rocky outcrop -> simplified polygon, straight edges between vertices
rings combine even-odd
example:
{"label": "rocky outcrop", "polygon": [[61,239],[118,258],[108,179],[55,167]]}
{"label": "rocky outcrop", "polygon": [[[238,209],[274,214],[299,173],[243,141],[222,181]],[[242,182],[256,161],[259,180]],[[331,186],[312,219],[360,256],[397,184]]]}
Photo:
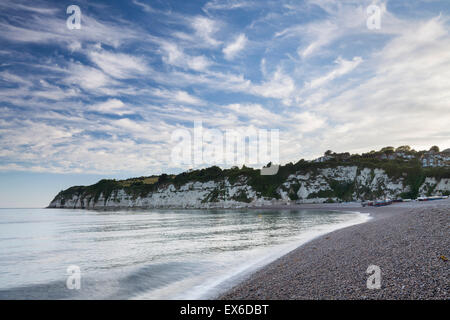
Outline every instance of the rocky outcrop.
{"label": "rocky outcrop", "polygon": [[[382,198],[395,198],[410,191],[410,186],[406,183],[405,176],[395,178],[391,177],[382,169],[361,168],[357,166],[338,166],[334,168],[323,168],[292,174],[275,190],[278,197],[270,198],[264,197],[252,187],[244,176],[232,183],[227,179],[203,182],[189,182],[177,187],[170,183],[160,186],[155,190],[143,195],[137,195],[127,192],[125,188],[115,190],[109,193],[103,192],[96,196],[85,192],[61,193],[50,203],[49,208],[83,208],[90,209],[113,208],[230,208],[271,205],[293,202],[302,203],[315,203],[364,200]],[[439,179],[427,177],[419,188],[419,196],[448,194],[450,190],[450,179]]]}

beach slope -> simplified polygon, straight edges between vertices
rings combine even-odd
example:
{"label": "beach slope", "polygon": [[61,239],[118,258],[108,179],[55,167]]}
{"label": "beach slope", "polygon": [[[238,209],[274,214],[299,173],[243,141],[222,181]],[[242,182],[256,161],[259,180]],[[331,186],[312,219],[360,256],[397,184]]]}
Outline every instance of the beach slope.
{"label": "beach slope", "polygon": [[[345,209],[370,213],[374,218],[366,223],[335,231],[312,241],[300,247],[253,274],[246,280],[221,296],[222,299],[448,299],[450,295],[449,279],[450,235],[450,202],[445,200],[426,203],[398,204],[382,208],[349,208]],[[367,289],[367,280],[370,274],[365,273],[370,265],[380,266],[381,272],[381,289]]]}

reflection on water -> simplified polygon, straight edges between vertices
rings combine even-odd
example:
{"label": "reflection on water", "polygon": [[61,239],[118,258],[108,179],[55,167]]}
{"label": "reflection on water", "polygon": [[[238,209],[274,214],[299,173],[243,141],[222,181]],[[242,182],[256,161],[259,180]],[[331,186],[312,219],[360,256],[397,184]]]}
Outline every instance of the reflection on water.
{"label": "reflection on water", "polygon": [[[187,210],[165,210],[113,211],[103,212],[61,209],[0,209],[0,299],[57,299],[90,298],[102,299],[157,298],[165,299],[202,298],[209,297],[228,286],[250,271],[276,258],[315,236],[340,227],[365,221],[366,217],[355,213],[344,213],[321,211],[299,211],[217,210],[213,211]],[[71,264],[81,267],[81,290],[68,290],[65,285],[67,276],[66,270]]]}

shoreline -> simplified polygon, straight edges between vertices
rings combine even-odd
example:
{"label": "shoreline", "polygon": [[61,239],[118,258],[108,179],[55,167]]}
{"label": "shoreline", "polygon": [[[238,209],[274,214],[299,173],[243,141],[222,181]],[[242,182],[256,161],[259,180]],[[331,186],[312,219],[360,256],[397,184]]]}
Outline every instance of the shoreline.
{"label": "shoreline", "polygon": [[[348,211],[336,210],[320,209],[320,211],[336,211],[340,213],[352,213],[357,214],[354,219],[336,224],[322,225],[316,227],[316,229],[310,230],[302,234],[302,237],[293,242],[283,244],[278,246],[277,250],[282,250],[277,253],[274,251],[259,258],[259,260],[243,267],[240,271],[227,275],[223,280],[218,281],[216,285],[212,286],[201,295],[192,299],[209,300],[218,298],[217,297],[243,282],[256,272],[264,268],[270,264],[309,242],[333,232],[356,225],[365,223],[373,219],[369,214],[363,213],[356,211]],[[321,229],[326,226],[326,230],[318,230],[317,227]],[[293,211],[304,210],[302,209],[293,209]],[[273,210],[270,208],[265,208],[268,210]],[[312,211],[309,209],[303,209],[305,210]],[[273,209],[277,211],[281,209]]]}
{"label": "shoreline", "polygon": [[[449,262],[444,260],[450,256],[450,233],[448,229],[450,222],[450,199],[428,202],[398,203],[385,207],[362,207],[354,204],[296,205],[275,207],[253,208],[261,210],[299,210],[303,209],[314,210],[333,210],[353,212],[368,213],[372,219],[365,222],[336,230],[308,241],[285,255],[255,271],[229,290],[224,292],[215,298],[232,300],[323,299],[327,300],[342,299],[450,299]],[[368,290],[366,284],[369,275],[365,273],[369,265],[378,265],[381,270],[381,289]]]}

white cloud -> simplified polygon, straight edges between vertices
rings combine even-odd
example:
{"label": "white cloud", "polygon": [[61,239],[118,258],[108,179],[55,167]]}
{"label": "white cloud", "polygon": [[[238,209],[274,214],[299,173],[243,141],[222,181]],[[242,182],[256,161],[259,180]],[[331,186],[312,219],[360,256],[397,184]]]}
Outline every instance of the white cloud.
{"label": "white cloud", "polygon": [[176,44],[168,42],[164,42],[161,47],[165,55],[163,57],[163,61],[167,64],[187,69],[198,71],[205,71],[212,63],[209,59],[204,56],[191,56],[184,53]]}
{"label": "white cloud", "polygon": [[150,90],[149,94],[153,95],[154,96],[159,97],[164,99],[164,101],[171,102],[178,102],[183,104],[194,105],[200,106],[205,105],[205,102],[200,99],[199,98],[192,95],[185,91],[179,90],[152,89],[154,90]]}
{"label": "white cloud", "polygon": [[146,12],[156,12],[156,10],[149,5],[138,1],[137,0],[133,0],[133,4],[134,4],[140,7]]}
{"label": "white cloud", "polygon": [[204,56],[193,56],[195,57],[189,56],[185,56],[186,58],[186,65],[191,69],[197,71],[203,71],[207,69],[212,63],[209,59]]}
{"label": "white cloud", "polygon": [[58,9],[54,8],[37,7],[29,6],[31,5],[26,5],[12,1],[5,1],[0,3],[0,7],[4,10],[10,9],[17,10],[22,10],[29,11],[35,13],[47,15],[53,14],[58,12]]}
{"label": "white cloud", "polygon": [[213,20],[203,16],[197,16],[191,19],[191,26],[195,31],[196,35],[204,41],[207,45],[215,47],[221,44],[221,42],[217,40],[212,36],[217,32],[219,28],[217,22]]}
{"label": "white cloud", "polygon": [[204,6],[203,9],[205,12],[217,10],[232,10],[251,7],[256,6],[254,5],[256,4],[251,1],[235,0],[215,0],[207,2]]}
{"label": "white cloud", "polygon": [[0,72],[0,77],[3,81],[11,83],[24,85],[28,86],[32,85],[32,82],[29,80],[19,76],[15,74],[13,74],[7,71],[2,71],[4,72]]}
{"label": "white cloud", "polygon": [[327,22],[309,25],[306,30],[302,30],[301,34],[307,34],[307,36],[313,39],[309,44],[304,47],[299,47],[298,52],[299,56],[303,58],[309,57],[323,47],[329,44],[343,34],[340,30],[342,27],[328,21]]}
{"label": "white cloud", "polygon": [[[12,23],[0,22],[1,31],[0,38],[6,39],[13,42],[22,42],[41,43],[46,44],[50,43],[63,45],[67,47],[73,46],[74,42],[84,43],[85,42],[99,42],[107,44],[116,48],[123,43],[142,39],[143,32],[136,26],[132,26],[122,21],[121,23],[113,22],[103,22],[92,17],[85,13],[82,16],[81,30],[70,30],[65,27],[65,16],[56,16],[54,11],[49,11],[48,14],[40,14],[34,15],[23,21],[17,19]],[[148,41],[150,37],[145,37]]]}
{"label": "white cloud", "polygon": [[197,105],[204,105],[204,102],[197,98],[184,91],[177,91],[175,95],[175,100],[183,103]]}
{"label": "white cloud", "polygon": [[322,115],[315,114],[310,112],[303,112],[301,113],[291,113],[290,120],[297,124],[296,131],[303,133],[312,132],[325,127],[326,122],[326,118]]}
{"label": "white cloud", "polygon": [[325,129],[319,139],[315,141],[316,146],[310,145],[310,149],[333,147],[333,149],[358,152],[387,145],[401,145],[405,144],[429,146],[435,144],[446,146],[450,145],[450,116],[448,104],[450,97],[450,40],[446,23],[443,19],[436,18],[417,25],[390,41],[365,64],[373,69],[369,71],[373,76],[363,79],[354,85],[333,97],[322,100],[307,107],[325,116],[331,125]]}
{"label": "white cloud", "polygon": [[145,62],[142,58],[136,57],[128,54],[120,53],[115,53],[104,51],[91,51],[88,55],[93,62],[101,69],[107,74],[115,78],[122,79],[128,78],[132,78],[148,72],[147,66]]}
{"label": "white cloud", "polygon": [[82,49],[82,44],[78,41],[72,41],[74,42],[69,43],[68,47],[71,52],[78,51],[81,49]]}
{"label": "white cloud", "polygon": [[318,78],[312,80],[309,84],[309,88],[316,88],[325,84],[329,82],[354,70],[363,60],[361,57],[355,57],[351,60],[345,60],[340,57],[334,62],[338,65],[336,68],[325,75]]}
{"label": "white cloud", "polygon": [[115,84],[117,83],[107,75],[101,71],[95,68],[83,65],[79,63],[74,63],[69,66],[69,76],[63,81],[67,84],[75,84],[79,86],[84,89],[92,91],[96,89],[101,89]]}
{"label": "white cloud", "polygon": [[224,55],[227,60],[231,60],[234,59],[237,54],[244,49],[246,45],[248,40],[245,34],[239,34],[241,35],[237,36],[235,40],[227,45],[223,50]]}
{"label": "white cloud", "polygon": [[[236,30],[233,19],[227,20],[227,10],[242,8],[252,10],[248,3],[239,1],[209,2],[204,8],[209,17],[176,14],[168,11],[163,16],[164,23],[153,21],[165,34],[159,38],[142,29],[136,24],[113,17],[108,23],[85,16],[81,33],[66,30],[64,17],[55,17],[51,11],[33,15],[28,25],[19,19],[3,19],[1,37],[7,45],[0,53],[5,62],[0,73],[1,89],[0,150],[1,170],[14,170],[111,173],[131,170],[150,173],[165,171],[170,160],[170,133],[189,121],[202,120],[205,126],[222,129],[243,128],[280,128],[281,161],[296,161],[299,157],[312,158],[326,150],[358,152],[387,145],[450,145],[449,113],[450,89],[450,41],[447,18],[436,18],[423,22],[403,16],[400,20],[387,11],[383,13],[382,29],[375,33],[365,28],[365,2],[356,1],[314,0],[294,6],[290,3],[276,12],[270,12],[256,23],[250,22],[231,39],[224,36]],[[42,45],[57,44],[64,53],[33,57],[32,52],[17,52],[8,47],[10,41],[26,49],[27,41]],[[257,48],[239,64],[230,62],[248,47],[248,36],[252,41],[252,47]],[[313,10],[317,13],[309,23],[294,19],[294,13],[303,13]],[[370,45],[359,51],[350,46],[359,42]],[[152,11],[144,2],[133,1],[144,10]],[[133,119],[105,116],[134,114]]]}
{"label": "white cloud", "polygon": [[[356,1],[351,0],[345,1],[329,0],[325,1],[317,0],[309,0],[307,6],[318,6],[328,14],[327,19],[315,20],[305,24],[301,24],[290,26],[275,34],[275,38],[286,39],[294,38],[299,40],[301,44],[296,51],[299,57],[303,59],[311,58],[321,54],[331,45],[339,39],[353,34],[364,35],[373,34],[373,31],[368,29],[366,23],[367,18],[366,9],[372,1]],[[377,30],[378,34],[397,34],[409,26],[396,18],[388,12],[384,3],[381,2],[377,4],[381,10],[382,20],[383,26],[381,30]]]}
{"label": "white cloud", "polygon": [[249,122],[255,125],[263,127],[272,126],[279,126],[283,121],[283,115],[274,113],[259,104],[246,103],[233,103],[224,107],[240,116],[245,116]]}
{"label": "white cloud", "polygon": [[117,99],[110,99],[106,101],[89,106],[90,110],[99,112],[104,113],[110,113],[120,115],[130,114],[134,113],[133,111],[126,108],[126,106],[121,100]]}
{"label": "white cloud", "polygon": [[279,68],[274,73],[270,79],[258,85],[253,85],[250,87],[250,91],[263,97],[274,98],[281,99],[284,104],[290,104],[291,102],[292,95],[295,91],[296,87],[294,80],[288,75]]}

